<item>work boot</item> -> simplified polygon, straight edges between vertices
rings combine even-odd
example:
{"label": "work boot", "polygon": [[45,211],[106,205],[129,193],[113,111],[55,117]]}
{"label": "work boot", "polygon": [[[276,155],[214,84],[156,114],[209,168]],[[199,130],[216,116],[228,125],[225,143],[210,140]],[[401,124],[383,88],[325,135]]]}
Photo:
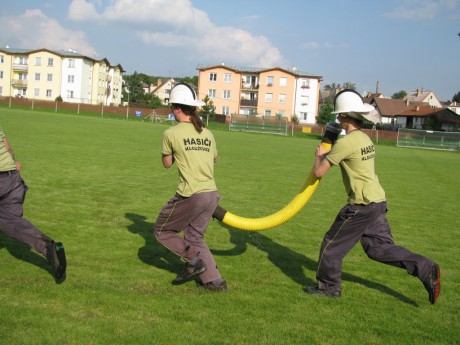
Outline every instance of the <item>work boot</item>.
{"label": "work boot", "polygon": [[431,304],[435,304],[438,298],[440,291],[440,269],[438,264],[434,263],[431,268],[428,279],[424,284],[425,287],[428,292],[429,296],[429,300]]}
{"label": "work boot", "polygon": [[188,281],[195,276],[200,274],[204,272],[206,270],[206,266],[205,265],[201,259],[198,259],[193,265],[190,261],[185,264],[185,270],[174,279],[173,282],[175,285],[184,283]]}
{"label": "work boot", "polygon": [[312,286],[314,287],[307,287],[303,290],[306,292],[309,294],[310,294],[323,297],[336,298],[340,298],[341,296],[341,292],[340,290],[332,291],[325,290],[320,288],[316,286]]}
{"label": "work boot", "polygon": [[60,241],[56,243],[53,241],[51,245],[47,249],[46,257],[53,269],[53,275],[57,282],[63,282],[66,277],[66,257],[64,247]]}

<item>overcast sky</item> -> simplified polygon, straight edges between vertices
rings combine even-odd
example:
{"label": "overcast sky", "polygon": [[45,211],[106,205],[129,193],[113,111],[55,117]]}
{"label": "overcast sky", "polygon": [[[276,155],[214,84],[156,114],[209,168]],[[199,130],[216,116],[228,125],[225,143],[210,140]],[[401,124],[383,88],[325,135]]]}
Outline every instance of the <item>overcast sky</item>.
{"label": "overcast sky", "polygon": [[0,9],[1,28],[0,33],[0,47],[35,49],[72,49],[82,54],[106,59],[113,65],[120,64],[129,75],[136,71],[155,76],[185,77],[197,75],[197,66],[224,63],[228,66],[245,67],[276,67],[290,68],[294,66],[303,71],[323,76],[323,84],[354,82],[359,92],[375,92],[377,80],[382,93],[388,96],[401,90],[412,91],[421,88],[432,91],[442,100],[451,99],[460,89],[460,0],[233,0],[229,1],[215,0],[3,0]]}

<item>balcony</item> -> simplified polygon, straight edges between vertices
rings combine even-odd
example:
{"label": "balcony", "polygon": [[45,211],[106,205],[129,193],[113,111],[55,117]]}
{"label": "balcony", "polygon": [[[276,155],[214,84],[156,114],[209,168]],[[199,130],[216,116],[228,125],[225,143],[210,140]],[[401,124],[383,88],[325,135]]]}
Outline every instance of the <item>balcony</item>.
{"label": "balcony", "polygon": [[27,71],[28,69],[28,65],[26,64],[19,64],[15,63],[17,64],[13,64],[13,70],[20,71]]}
{"label": "balcony", "polygon": [[257,107],[257,100],[253,100],[241,99],[240,101],[240,105],[242,106],[251,107]]}
{"label": "balcony", "polygon": [[27,84],[27,80],[16,79],[12,79],[11,84],[14,87],[23,86],[21,87],[26,87],[28,83]]}
{"label": "balcony", "polygon": [[242,89],[247,90],[256,90],[260,87],[259,86],[258,84],[243,84],[242,87]]}

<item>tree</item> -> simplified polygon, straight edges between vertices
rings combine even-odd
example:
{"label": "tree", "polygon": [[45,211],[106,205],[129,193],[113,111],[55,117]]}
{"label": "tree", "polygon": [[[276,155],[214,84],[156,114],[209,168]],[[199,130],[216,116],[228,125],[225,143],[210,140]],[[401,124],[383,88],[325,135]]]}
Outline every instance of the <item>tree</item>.
{"label": "tree", "polygon": [[327,84],[324,86],[324,90],[329,90],[340,89],[342,85],[333,83],[331,84]]}
{"label": "tree", "polygon": [[333,102],[334,101],[330,100],[320,108],[318,116],[317,121],[320,124],[325,124],[330,121],[335,121],[336,117],[336,115],[335,114],[331,114],[334,109]]}
{"label": "tree", "polygon": [[213,102],[207,94],[202,101],[206,103],[200,109],[198,113],[202,118],[206,117],[206,125],[208,128],[209,119],[214,119],[215,113],[215,105],[214,107]]}
{"label": "tree", "polygon": [[452,101],[455,102],[460,102],[460,91],[458,92],[453,96]]}
{"label": "tree", "polygon": [[298,125],[300,121],[299,117],[295,114],[291,117],[291,121],[292,125],[291,127],[292,131],[292,136],[294,136],[294,127]]}
{"label": "tree", "polygon": [[390,97],[393,99],[397,99],[402,100],[406,95],[407,97],[407,92],[403,90],[398,91],[400,92],[395,93]]}
{"label": "tree", "polygon": [[343,84],[343,88],[346,89],[356,90],[356,84],[351,82],[346,82]]}

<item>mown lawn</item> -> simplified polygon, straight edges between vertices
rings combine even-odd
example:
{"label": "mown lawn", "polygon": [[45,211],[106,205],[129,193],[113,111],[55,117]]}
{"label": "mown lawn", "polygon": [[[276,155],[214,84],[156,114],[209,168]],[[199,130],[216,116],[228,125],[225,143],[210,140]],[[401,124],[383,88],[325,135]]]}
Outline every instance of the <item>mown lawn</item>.
{"label": "mown lawn", "polygon": [[[437,305],[431,305],[422,284],[404,271],[369,260],[358,244],[346,258],[343,267],[342,299],[325,299],[304,294],[303,287],[314,282],[317,257],[322,236],[345,201],[345,196],[338,168],[325,176],[309,203],[291,220],[274,229],[258,232],[232,229],[217,221],[212,221],[207,232],[207,241],[229,286],[228,293],[211,293],[200,290],[193,282],[173,287],[170,282],[183,267],[183,262],[156,242],[152,235],[152,226],[161,207],[174,193],[178,178],[176,169],[163,169],[160,158],[161,134],[167,127],[163,124],[0,108],[0,123],[23,166],[22,175],[30,187],[25,204],[25,217],[50,236],[64,243],[68,258],[67,281],[56,285],[45,258],[0,233],[0,339],[3,344],[383,344],[459,344],[460,271],[458,263],[460,224],[458,214],[460,157],[458,153],[399,148],[377,145],[377,167],[380,179],[387,193],[389,209],[388,216],[396,242],[437,261],[442,268],[442,291]],[[246,217],[261,217],[279,210],[298,193],[312,166],[317,139],[231,132],[217,125],[214,132],[218,145],[220,159],[216,166],[216,177],[223,207],[235,214]]]}

